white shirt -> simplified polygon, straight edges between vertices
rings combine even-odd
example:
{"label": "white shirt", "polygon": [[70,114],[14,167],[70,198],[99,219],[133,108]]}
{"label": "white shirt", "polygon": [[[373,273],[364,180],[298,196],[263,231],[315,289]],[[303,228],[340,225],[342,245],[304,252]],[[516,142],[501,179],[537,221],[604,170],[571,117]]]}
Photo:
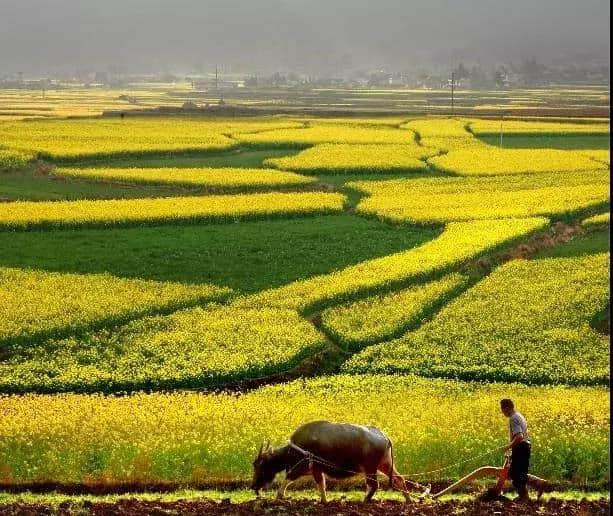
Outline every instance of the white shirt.
{"label": "white shirt", "polygon": [[523,433],[523,441],[529,443],[530,443],[526,420],[521,413],[516,411],[509,417],[510,431],[510,435],[511,441],[515,435],[519,433]]}

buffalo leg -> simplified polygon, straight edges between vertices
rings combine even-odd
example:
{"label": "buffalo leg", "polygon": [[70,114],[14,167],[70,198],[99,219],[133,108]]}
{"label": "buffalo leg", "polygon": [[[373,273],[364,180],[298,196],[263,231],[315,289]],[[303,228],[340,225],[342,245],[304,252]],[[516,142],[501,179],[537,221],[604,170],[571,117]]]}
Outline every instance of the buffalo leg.
{"label": "buffalo leg", "polygon": [[320,498],[322,503],[327,503],[326,488],[326,482],[324,473],[318,468],[314,467],[312,472],[314,479],[318,486],[320,493]]}
{"label": "buffalo leg", "polygon": [[365,471],[367,490],[367,492],[363,502],[369,502],[372,498],[377,490],[379,486],[376,469],[373,470]]}
{"label": "buffalo leg", "polygon": [[286,490],[288,486],[292,483],[292,481],[287,479],[284,479],[281,484],[277,492],[276,499],[278,500],[282,500],[285,496]]}
{"label": "buffalo leg", "polygon": [[390,459],[389,461],[387,457],[380,463],[378,470],[389,478],[391,483],[392,487],[402,492],[404,496],[406,501],[410,501],[411,499],[408,493],[407,485],[404,480],[399,474],[396,469],[392,467]]}

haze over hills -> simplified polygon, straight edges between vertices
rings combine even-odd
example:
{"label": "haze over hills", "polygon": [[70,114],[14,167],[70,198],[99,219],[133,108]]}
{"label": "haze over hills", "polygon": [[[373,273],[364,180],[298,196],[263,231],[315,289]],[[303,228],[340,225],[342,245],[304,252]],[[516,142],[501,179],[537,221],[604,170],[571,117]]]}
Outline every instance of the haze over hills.
{"label": "haze over hills", "polygon": [[108,0],[101,2],[70,0],[3,0],[0,4],[0,75],[9,73],[46,74],[85,68],[99,69],[116,66],[139,72],[167,70],[184,72],[207,71],[218,62],[228,70],[247,73],[268,73],[281,69],[316,74],[340,74],[363,68],[386,67],[397,69],[426,65],[454,66],[462,60],[486,66],[499,62],[534,58],[544,62],[582,63],[592,60],[607,62],[609,58],[609,3],[605,0],[550,0],[505,2],[498,0],[427,1],[385,0],[378,2],[366,0],[313,0],[306,2],[295,0],[175,0]]}

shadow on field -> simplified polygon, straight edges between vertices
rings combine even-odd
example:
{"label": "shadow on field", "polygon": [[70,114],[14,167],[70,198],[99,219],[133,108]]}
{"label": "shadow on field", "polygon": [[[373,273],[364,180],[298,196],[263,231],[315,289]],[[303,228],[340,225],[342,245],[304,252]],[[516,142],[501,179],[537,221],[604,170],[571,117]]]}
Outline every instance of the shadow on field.
{"label": "shadow on field", "polygon": [[166,226],[14,232],[0,232],[0,265],[62,272],[85,273],[108,272],[116,276],[188,283],[210,283],[231,288],[238,292],[252,292],[281,285],[320,274],[326,274],[353,264],[418,246],[436,237],[440,231],[435,229],[390,224],[376,220],[343,214],[281,220],[183,226]]}

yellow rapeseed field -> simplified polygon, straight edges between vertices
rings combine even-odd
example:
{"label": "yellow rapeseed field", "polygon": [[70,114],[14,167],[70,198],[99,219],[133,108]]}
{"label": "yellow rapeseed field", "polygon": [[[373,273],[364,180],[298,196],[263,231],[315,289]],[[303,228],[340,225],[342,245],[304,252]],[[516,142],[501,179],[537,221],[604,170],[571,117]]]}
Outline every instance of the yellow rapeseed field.
{"label": "yellow rapeseed field", "polygon": [[333,273],[295,282],[279,288],[264,291],[235,301],[236,305],[253,306],[274,306],[306,311],[333,301],[353,300],[360,294],[388,289],[392,286],[408,282],[462,263],[485,252],[531,233],[546,226],[549,221],[544,218],[529,218],[523,219],[483,220],[467,222],[454,222],[447,225],[439,237],[425,244],[415,248],[357,264]]}
{"label": "yellow rapeseed field", "polygon": [[470,290],[455,299],[438,313],[431,322],[397,340],[371,347],[344,364],[346,372],[394,372],[413,373],[428,376],[497,381],[520,381],[532,383],[609,384],[608,338],[589,327],[590,320],[605,307],[609,294],[609,253],[601,253],[579,257],[532,260],[515,260],[504,264]]}
{"label": "yellow rapeseed field", "polygon": [[321,144],[302,151],[297,155],[279,158],[272,158],[265,161],[266,165],[312,174],[321,173],[386,173],[427,170],[427,166],[423,159],[436,154],[436,150],[425,148],[414,144],[361,145],[357,144]]}
{"label": "yellow rapeseed field", "polygon": [[115,391],[149,388],[157,389],[189,387],[199,388],[221,386],[232,381],[269,375],[295,366],[300,360],[324,347],[327,339],[293,310],[262,307],[252,309],[229,306],[213,306],[178,311],[170,315],[138,319],[121,327],[47,341],[43,346],[14,350],[6,360],[0,362],[0,392]]}
{"label": "yellow rapeseed field", "polygon": [[301,147],[306,147],[317,144],[328,143],[361,144],[410,144],[414,142],[414,134],[410,131],[398,129],[381,127],[364,127],[357,124],[313,124],[309,127],[296,129],[284,129],[265,131],[249,134],[233,133],[233,137],[242,144],[262,146]]}
{"label": "yellow rapeseed field", "polygon": [[124,200],[86,200],[55,202],[17,202],[0,204],[0,228],[15,229],[25,229],[39,227],[90,225],[105,225],[171,222],[194,220],[233,220],[243,218],[263,218],[275,215],[294,215],[335,212],[342,210],[345,198],[342,194],[314,192],[292,193],[273,193],[203,196]]}
{"label": "yellow rapeseed field", "polygon": [[431,118],[427,119],[423,119],[411,120],[400,127],[412,130],[418,135],[420,139],[425,138],[437,137],[446,138],[464,138],[472,136],[467,129],[468,120],[452,118]]}
{"label": "yellow rapeseed field", "polygon": [[490,218],[549,216],[565,216],[570,213],[605,204],[609,198],[609,175],[607,170],[563,174],[554,173],[529,176],[503,176],[476,178],[425,178],[382,181],[356,182],[350,185],[370,195],[361,200],[357,207],[358,213],[374,215],[390,220],[426,224]]}
{"label": "yellow rapeseed field", "polygon": [[276,128],[301,127],[302,124],[296,122],[267,120],[225,120],[209,121],[194,119],[160,118],[136,118],[112,119],[46,120],[42,121],[4,123],[0,125],[0,142],[8,148],[33,152],[42,157],[63,160],[76,160],[87,157],[102,157],[110,155],[156,153],[172,153],[196,151],[226,150],[236,146],[237,142],[226,135],[233,132],[249,133],[256,131]]}
{"label": "yellow rapeseed field", "polygon": [[353,349],[394,338],[411,326],[418,325],[434,306],[438,305],[466,283],[467,278],[459,274],[455,273],[422,285],[416,285],[390,294],[370,297],[352,303],[331,308],[322,313],[322,326],[339,341]]}
{"label": "yellow rapeseed field", "polygon": [[[68,201],[0,202],[0,235],[8,241],[38,242],[36,233],[12,232],[53,229],[65,246],[78,237],[76,264],[90,238],[117,238],[121,245],[95,245],[105,256],[87,258],[91,270],[130,274],[129,265],[151,249],[140,270],[156,265],[155,277],[166,277],[192,253],[216,253],[228,238],[227,255],[210,272],[220,286],[128,279],[111,274],[72,273],[16,268],[38,261],[33,251],[0,254],[0,485],[29,482],[124,483],[247,481],[254,453],[264,439],[283,445],[296,426],[318,418],[380,426],[393,440],[396,468],[421,480],[454,479],[483,464],[500,464],[508,435],[498,400],[510,396],[528,420],[534,447],[531,471],[554,481],[603,484],[609,481],[609,339],[597,329],[609,299],[609,253],[498,262],[499,252],[526,240],[558,220],[581,221],[586,233],[568,248],[580,249],[584,238],[603,245],[600,232],[609,222],[609,151],[600,149],[608,121],[548,119],[502,120],[503,133],[527,148],[502,148],[486,143],[499,133],[501,121],[469,118],[281,118],[137,117],[127,112],[140,107],[179,106],[188,98],[189,84],[135,87],[129,96],[95,88],[41,92],[0,91],[0,197],[76,199]],[[539,109],[561,97],[604,104],[609,93],[559,90],[491,92],[481,107]],[[214,223],[339,213],[332,223],[292,229],[277,257],[270,243],[274,224],[263,222],[213,228]],[[335,93],[337,101],[373,106],[400,92],[399,105],[424,107],[429,101],[424,91],[350,90]],[[381,257],[390,244],[371,243],[351,221],[360,216],[376,218],[377,231],[409,231],[420,244]],[[341,256],[316,255],[312,242],[318,231],[334,232],[337,223],[358,245],[342,250]],[[260,283],[265,290],[239,295],[224,286],[261,272],[270,264]],[[62,261],[50,237],[40,244],[40,267],[58,268]],[[162,225],[203,224],[199,230],[80,229],[90,227]],[[184,188],[182,197],[120,199],[161,187]],[[322,376],[238,392],[244,387],[298,373]],[[60,120],[54,117],[70,115],[90,116],[108,109],[127,111],[126,118]],[[310,275],[300,269],[302,249],[314,260]],[[275,274],[287,263],[295,264],[284,285]],[[341,374],[323,375],[342,356]],[[199,163],[226,163],[228,168],[197,168]],[[90,190],[113,200],[86,200]],[[330,174],[362,174],[354,182]],[[114,249],[135,253],[125,263]],[[370,259],[360,262],[351,252],[356,249]],[[207,272],[201,267],[185,279]],[[318,362],[334,354],[332,364]],[[470,459],[496,447],[488,456]],[[572,150],[543,148],[550,144]]]}
{"label": "yellow rapeseed field", "polygon": [[469,119],[447,118],[431,118],[427,119],[409,121],[401,127],[413,130],[417,134],[420,144],[425,147],[438,150],[440,152],[448,152],[454,150],[479,150],[484,148],[489,149],[491,147],[475,137],[467,130]]}
{"label": "yellow rapeseed field", "polygon": [[207,285],[185,285],[179,283],[120,278],[109,274],[74,274],[0,267],[0,342],[6,340],[17,340],[38,335],[47,335],[87,328],[91,325],[120,320],[158,310],[176,308],[190,304],[224,299],[231,293],[230,289]]}
{"label": "yellow rapeseed field", "polygon": [[0,172],[18,168],[25,166],[29,162],[33,160],[34,154],[23,151],[4,149],[0,147]]}
{"label": "yellow rapeseed field", "polygon": [[[606,482],[608,478],[609,420],[609,390],[603,387],[530,387],[514,384],[490,384],[420,379],[409,376],[362,376],[326,377],[261,388],[245,394],[206,394],[191,392],[136,394],[130,396],[34,395],[0,397],[0,482],[54,481],[59,482],[212,482],[216,480],[250,479],[254,454],[262,442],[269,438],[273,445],[284,445],[296,426],[311,420],[349,421],[381,427],[393,441],[396,466],[402,474],[417,474],[447,466],[501,447],[508,441],[508,426],[497,405],[502,397],[513,397],[520,411],[528,418],[534,448],[530,471],[554,481]],[[448,470],[414,478],[420,480],[453,479],[483,464],[500,465],[503,456],[500,450]]]}
{"label": "yellow rapeseed field", "polygon": [[519,174],[547,172],[558,172],[562,174],[571,171],[586,171],[598,169],[606,169],[608,165],[594,160],[580,152],[571,150],[543,149],[509,149],[483,145],[484,146],[451,151],[445,154],[429,158],[427,162],[435,168],[445,172],[465,176]]}
{"label": "yellow rapeseed field", "polygon": [[54,170],[53,174],[60,177],[116,182],[171,185],[182,185],[186,186],[236,189],[254,187],[270,187],[307,184],[315,180],[294,173],[270,169],[234,168],[105,168],[86,168],[64,167]]}
{"label": "yellow rapeseed field", "polygon": [[607,225],[610,223],[610,212],[599,214],[588,218],[582,221],[582,225],[589,228]]}
{"label": "yellow rapeseed field", "polygon": [[0,392],[10,392],[79,390],[90,391],[101,389],[108,391],[146,387],[214,386],[240,379],[258,377],[291,367],[307,355],[325,344],[325,338],[307,321],[299,316],[298,311],[305,311],[317,305],[353,298],[360,293],[387,289],[463,262],[483,252],[545,226],[547,219],[526,219],[519,221],[482,221],[449,224],[440,237],[417,248],[361,263],[333,273],[295,282],[285,286],[238,298],[228,306],[206,310],[192,309],[161,317],[146,318],[109,331],[104,330],[84,336],[55,339],[33,350],[20,350],[0,365]]}

